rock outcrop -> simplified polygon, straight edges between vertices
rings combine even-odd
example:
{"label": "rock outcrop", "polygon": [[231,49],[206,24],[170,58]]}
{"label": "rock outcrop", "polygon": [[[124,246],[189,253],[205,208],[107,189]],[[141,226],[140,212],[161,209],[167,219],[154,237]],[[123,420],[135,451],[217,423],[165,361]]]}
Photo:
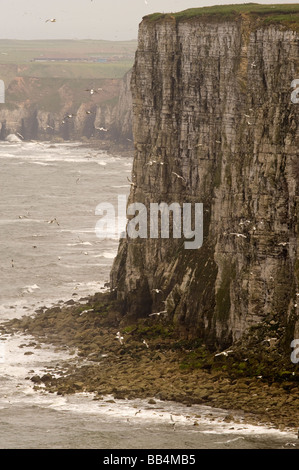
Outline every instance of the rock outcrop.
{"label": "rock outcrop", "polygon": [[[127,85],[131,75],[130,70],[122,80],[108,79],[104,80],[104,98],[98,93],[92,97],[85,90],[80,90],[80,97],[76,96],[76,84],[61,81],[58,86],[58,90],[52,85],[48,87],[37,79],[17,77],[13,80],[8,87],[6,95],[6,103],[0,106],[0,140],[4,140],[9,134],[20,134],[24,140],[73,140],[77,141],[84,140],[110,140],[120,144],[132,142],[132,116],[131,93],[130,89]],[[108,99],[104,100],[106,94]]]}
{"label": "rock outcrop", "polygon": [[167,15],[145,17],[140,25],[139,42],[131,83],[133,99],[133,127],[135,154],[129,203],[139,202],[148,207],[153,202],[204,203],[204,239],[202,247],[196,250],[186,250],[181,239],[127,238],[121,241],[111,274],[111,284],[123,306],[123,323],[164,310],[184,337],[198,337],[211,347],[226,347],[243,336],[252,327],[263,324],[268,327],[271,335],[281,338],[288,352],[293,338],[299,338],[298,302],[298,286],[299,270],[298,251],[299,105],[291,101],[291,82],[298,77],[299,41],[298,29],[275,22],[259,21],[255,15],[240,13],[231,18],[224,15],[179,17]]}

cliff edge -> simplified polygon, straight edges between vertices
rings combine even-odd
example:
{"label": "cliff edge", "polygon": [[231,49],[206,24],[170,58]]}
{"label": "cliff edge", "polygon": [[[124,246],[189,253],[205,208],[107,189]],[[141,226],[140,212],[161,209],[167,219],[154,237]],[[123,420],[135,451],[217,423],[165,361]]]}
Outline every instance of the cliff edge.
{"label": "cliff edge", "polygon": [[133,126],[135,153],[129,202],[141,202],[147,207],[153,202],[203,203],[203,245],[197,250],[186,250],[182,239],[127,238],[122,240],[111,273],[111,284],[123,306],[123,324],[163,311],[184,337],[201,339],[212,348],[226,347],[241,338],[252,328],[263,328],[263,337],[275,338],[289,353],[291,340],[299,338],[298,295],[299,291],[298,230],[298,182],[299,104],[291,100],[291,82],[299,77],[299,5],[263,5],[249,4],[197,9],[170,15],[155,14],[144,18],[140,25],[138,46],[131,82],[133,101]]}

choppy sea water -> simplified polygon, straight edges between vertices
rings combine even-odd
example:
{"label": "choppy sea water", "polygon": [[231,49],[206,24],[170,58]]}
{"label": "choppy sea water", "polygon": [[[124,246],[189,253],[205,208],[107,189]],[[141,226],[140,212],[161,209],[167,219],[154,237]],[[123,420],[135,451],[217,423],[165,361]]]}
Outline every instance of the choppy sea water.
{"label": "choppy sea water", "polygon": [[[128,195],[132,160],[119,155],[109,155],[104,151],[87,149],[76,143],[55,144],[43,143],[2,143],[0,150],[0,321],[31,314],[40,306],[51,306],[62,300],[76,299],[100,291],[109,279],[109,271],[118,246],[118,239],[99,240],[95,232],[95,226],[99,217],[95,215],[96,206],[102,202],[110,202],[116,207],[118,195]],[[22,335],[0,337],[0,449],[270,449],[289,448],[297,444],[296,436],[290,432],[280,432],[273,428],[247,425],[240,413],[237,424],[223,420],[229,412],[198,405],[192,407],[156,400],[154,405],[145,400],[112,400],[109,396],[100,401],[87,393],[64,397],[33,390],[33,383],[27,378],[35,374],[46,372],[66,358],[66,354],[47,346],[36,349],[32,338]]]}

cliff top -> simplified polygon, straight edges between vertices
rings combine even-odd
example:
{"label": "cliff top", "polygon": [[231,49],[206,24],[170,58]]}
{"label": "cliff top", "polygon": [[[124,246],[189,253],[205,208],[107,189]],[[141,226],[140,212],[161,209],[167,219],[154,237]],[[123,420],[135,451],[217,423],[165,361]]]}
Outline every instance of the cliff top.
{"label": "cliff top", "polygon": [[290,27],[295,30],[299,31],[299,4],[281,4],[265,5],[254,3],[249,3],[238,5],[234,4],[228,5],[217,5],[209,7],[193,8],[179,12],[166,14],[162,13],[155,13],[144,17],[143,20],[155,22],[164,18],[174,19],[177,21],[189,20],[197,18],[208,21],[236,20],[241,17],[245,16],[253,20],[257,20],[259,24],[269,25],[267,24],[281,24],[285,26]]}

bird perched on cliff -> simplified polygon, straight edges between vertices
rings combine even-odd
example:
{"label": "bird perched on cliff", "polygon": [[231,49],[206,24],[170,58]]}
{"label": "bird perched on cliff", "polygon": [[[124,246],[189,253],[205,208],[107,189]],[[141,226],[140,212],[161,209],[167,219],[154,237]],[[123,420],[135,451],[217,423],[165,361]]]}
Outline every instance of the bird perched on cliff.
{"label": "bird perched on cliff", "polygon": [[127,176],[127,179],[131,186],[136,187],[137,187],[137,185],[131,181],[130,180]]}
{"label": "bird perched on cliff", "polygon": [[156,288],[151,290],[155,291],[153,292],[159,293],[164,292],[160,289]]}
{"label": "bird perched on cliff", "polygon": [[144,340],[143,339],[142,343],[145,344],[145,345],[148,349],[149,347],[148,343]]}

